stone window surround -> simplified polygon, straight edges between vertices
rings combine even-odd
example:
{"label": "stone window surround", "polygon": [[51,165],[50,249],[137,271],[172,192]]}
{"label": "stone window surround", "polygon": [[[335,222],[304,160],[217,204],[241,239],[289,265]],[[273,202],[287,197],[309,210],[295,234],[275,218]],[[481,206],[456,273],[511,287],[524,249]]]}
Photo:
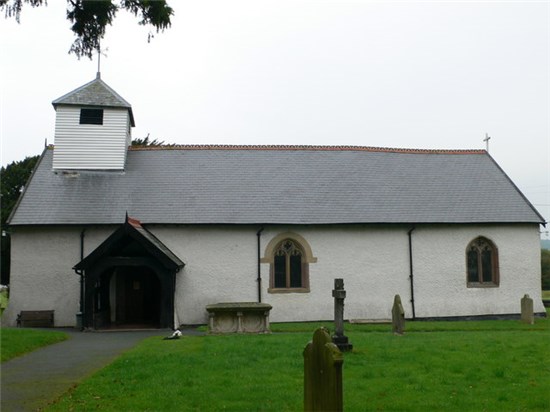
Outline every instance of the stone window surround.
{"label": "stone window surround", "polygon": [[[492,288],[499,287],[500,280],[499,269],[499,264],[498,249],[493,241],[485,236],[479,235],[473,239],[469,242],[466,248],[465,254],[466,274],[466,282],[468,288]],[[488,244],[491,248],[492,256],[492,268],[491,281],[487,282],[480,281],[476,282],[472,282],[469,280],[468,265],[468,253],[473,243],[480,240]],[[481,276],[481,273],[478,275]]]}
{"label": "stone window surround", "polygon": [[[267,245],[264,252],[264,257],[260,259],[261,263],[270,263],[270,272],[268,293],[310,293],[309,274],[309,263],[317,263],[317,257],[314,257],[310,246],[306,239],[296,233],[290,232],[286,232],[276,235]],[[275,274],[274,269],[275,251],[277,246],[286,239],[289,239],[296,243],[300,247],[303,252],[302,259],[302,274],[303,282],[301,288],[274,288],[274,280]]]}

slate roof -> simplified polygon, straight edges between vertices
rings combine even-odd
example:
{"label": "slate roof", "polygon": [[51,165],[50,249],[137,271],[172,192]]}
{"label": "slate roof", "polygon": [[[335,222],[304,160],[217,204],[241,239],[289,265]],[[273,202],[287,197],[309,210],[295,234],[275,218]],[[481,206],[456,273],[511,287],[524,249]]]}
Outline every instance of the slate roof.
{"label": "slate roof", "polygon": [[543,219],[491,157],[484,151],[440,151],[352,147],[264,146],[178,146],[161,148],[147,148],[129,151],[125,172],[82,171],[77,173],[52,171],[52,147],[46,149],[10,221],[11,225],[118,224],[124,221],[125,212],[146,224],[310,224],[383,223],[508,223],[516,222],[545,223]]}
{"label": "slate roof", "polygon": [[52,104],[55,108],[60,105],[68,105],[102,107],[106,107],[125,108],[129,110],[131,122],[131,126],[135,127],[135,124],[131,105],[103,81],[98,74],[97,78],[90,82],[68,93],[53,101]]}

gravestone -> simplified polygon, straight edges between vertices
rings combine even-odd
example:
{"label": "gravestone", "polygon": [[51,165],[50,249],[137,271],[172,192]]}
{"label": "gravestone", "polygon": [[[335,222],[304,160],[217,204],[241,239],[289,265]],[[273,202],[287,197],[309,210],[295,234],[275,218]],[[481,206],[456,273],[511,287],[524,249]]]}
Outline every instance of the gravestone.
{"label": "gravestone", "polygon": [[314,333],[313,340],[308,343],[303,351],[304,361],[304,411],[343,411],[343,398],[342,375],[343,357],[342,353],[334,343],[332,343],[328,330],[324,328],[319,328]]}
{"label": "gravestone", "polygon": [[404,335],[405,323],[405,315],[403,307],[401,301],[400,295],[395,295],[392,310],[392,330],[394,334],[400,335]]}
{"label": "gravestone", "polygon": [[344,289],[344,283],[343,279],[335,279],[335,285],[331,295],[334,297],[334,307],[335,329],[335,334],[332,338],[332,342],[342,351],[352,351],[353,345],[348,342],[348,338],[344,334],[344,300],[347,292]]}
{"label": "gravestone", "polygon": [[525,323],[531,324],[535,324],[534,323],[533,299],[528,296],[530,295],[526,294],[525,294],[523,298],[521,300],[521,321]]}

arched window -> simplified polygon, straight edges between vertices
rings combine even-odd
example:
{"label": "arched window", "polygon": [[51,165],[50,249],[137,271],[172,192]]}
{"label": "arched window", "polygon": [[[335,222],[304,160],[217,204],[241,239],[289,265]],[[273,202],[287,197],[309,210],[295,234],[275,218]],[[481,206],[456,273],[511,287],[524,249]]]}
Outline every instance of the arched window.
{"label": "arched window", "polygon": [[311,249],[303,237],[293,233],[284,233],[277,236],[270,241],[266,248],[264,257],[261,260],[262,263],[270,263],[270,277],[268,293],[289,293],[293,292],[302,293],[306,293],[310,291],[309,280],[309,263],[313,263],[318,260],[312,256]]}
{"label": "arched window", "polygon": [[498,252],[496,246],[488,239],[483,237],[479,237],[470,242],[466,251],[467,277],[468,286],[474,287],[491,286],[498,286],[499,282],[498,257]]}
{"label": "arched window", "polygon": [[300,246],[290,239],[285,239],[276,247],[274,255],[274,288],[299,288],[303,287],[302,270],[303,251]]}

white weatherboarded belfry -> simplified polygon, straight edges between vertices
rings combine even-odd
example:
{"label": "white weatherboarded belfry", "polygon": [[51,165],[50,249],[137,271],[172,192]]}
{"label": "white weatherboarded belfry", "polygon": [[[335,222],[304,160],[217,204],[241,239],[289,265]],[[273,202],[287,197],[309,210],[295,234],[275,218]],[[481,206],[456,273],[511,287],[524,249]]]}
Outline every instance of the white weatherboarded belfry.
{"label": "white weatherboarded belfry", "polygon": [[53,168],[59,170],[124,170],[128,146],[131,144],[131,127],[135,126],[131,106],[102,80],[99,75],[92,81],[52,102],[56,110],[55,137],[56,148],[53,158]]}
{"label": "white weatherboarded belfry", "polygon": [[184,324],[205,324],[208,320],[207,305],[228,302],[261,302],[271,305],[270,321],[308,321],[333,319],[333,279],[346,279],[346,319],[390,319],[394,295],[400,295],[407,318],[520,317],[519,299],[526,294],[533,297],[535,314],[545,313],[541,300],[539,226],[545,221],[485,150],[422,150],[337,146],[204,146],[130,147],[131,131],[134,121],[131,106],[99,78],[52,102],[57,114],[54,146],[46,148],[9,221],[12,247],[10,303],[2,323],[13,326],[21,310],[55,310],[55,326],[74,326],[79,318],[85,328],[134,327],[174,327]]}

